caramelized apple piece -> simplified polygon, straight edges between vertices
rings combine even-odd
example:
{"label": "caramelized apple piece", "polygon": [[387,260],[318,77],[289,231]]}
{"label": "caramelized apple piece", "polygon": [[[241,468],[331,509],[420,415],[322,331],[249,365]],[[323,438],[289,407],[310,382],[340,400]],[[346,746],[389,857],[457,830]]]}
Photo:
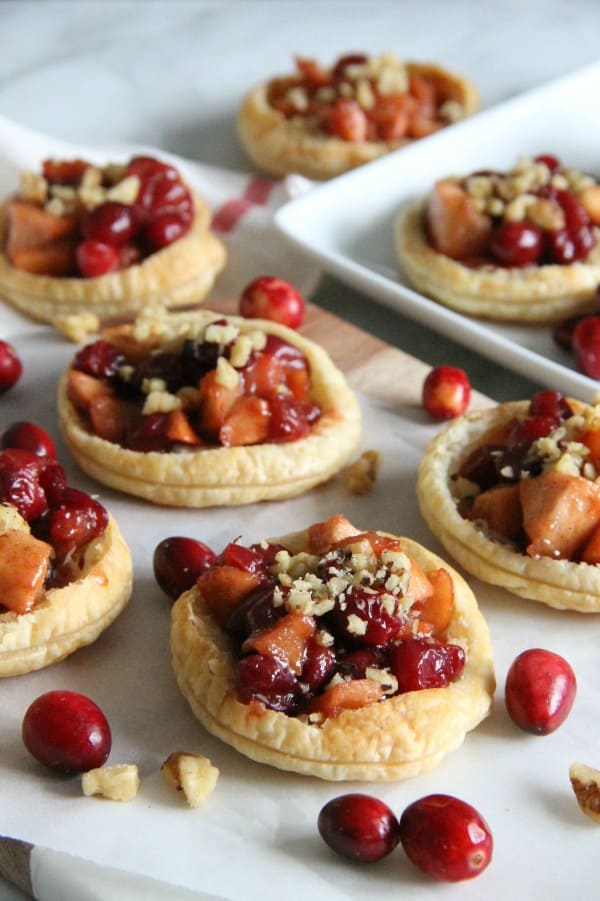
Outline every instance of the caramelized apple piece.
{"label": "caramelized apple piece", "polygon": [[261,583],[261,576],[256,573],[251,573],[234,566],[226,565],[212,567],[201,573],[196,582],[198,589],[218,621],[224,627],[231,615],[248,594]]}
{"label": "caramelized apple piece", "polygon": [[600,470],[600,429],[589,429],[579,437],[579,441],[589,449],[589,461],[594,465],[597,470]]}
{"label": "caramelized apple piece", "polygon": [[577,549],[586,542],[600,521],[600,485],[583,478],[550,471],[534,478],[522,480],[519,484],[520,496],[523,513],[523,525],[530,542],[527,548],[527,554],[532,557],[545,556],[556,558],[572,559]]}
{"label": "caramelized apple piece", "polygon": [[426,222],[431,243],[438,252],[456,260],[463,260],[483,255],[488,246],[492,230],[491,220],[485,215],[476,211],[467,192],[457,183],[449,178],[436,182],[428,198],[426,210]]}
{"label": "caramelized apple piece", "polygon": [[407,590],[407,594],[411,595],[413,599],[413,603],[417,602],[422,603],[433,594],[433,586],[425,571],[411,558],[410,575]]}
{"label": "caramelized apple piece", "polygon": [[73,275],[76,270],[75,242],[70,237],[40,246],[27,247],[11,252],[10,259],[14,267],[33,274],[43,274],[57,277]]}
{"label": "caramelized apple piece", "polygon": [[261,443],[267,439],[269,431],[270,411],[267,401],[256,396],[249,396],[243,395],[236,400],[227,414],[219,432],[219,442],[226,447],[249,445]]}
{"label": "caramelized apple piece", "polygon": [[343,514],[337,514],[325,521],[311,525],[308,530],[308,550],[314,554],[323,554],[333,545],[342,541],[343,539],[361,534]]}
{"label": "caramelized apple piece", "polygon": [[314,634],[316,630],[316,625],[313,617],[295,613],[290,613],[281,618],[270,628],[248,638],[241,647],[244,652],[255,650],[261,655],[273,657],[279,661],[285,663],[288,668],[298,676],[301,672],[309,640]]}
{"label": "caramelized apple piece", "polygon": [[476,497],[471,508],[467,513],[467,517],[472,520],[484,520],[491,531],[510,540],[516,538],[522,527],[522,516],[519,487],[518,483],[512,483],[495,486],[483,492]]}
{"label": "caramelized apple piece", "polygon": [[454,606],[454,594],[452,578],[446,569],[440,568],[428,573],[427,577],[432,589],[432,593],[420,599],[411,607],[411,615],[418,615],[419,619],[430,625],[433,632],[437,635],[444,634],[451,620]]}
{"label": "caramelized apple piece", "polygon": [[25,249],[34,248],[53,243],[75,235],[78,229],[78,218],[74,216],[58,216],[50,214],[37,205],[14,198],[7,203],[7,217],[8,223],[7,234],[6,253],[9,259],[14,263],[14,254]]}
{"label": "caramelized apple piece", "polygon": [[235,385],[230,387],[220,383],[217,379],[217,370],[212,370],[202,377],[199,384],[199,389],[201,394],[202,414],[202,422],[207,431],[217,434],[222,426],[228,413],[235,402],[243,392],[240,378]]}
{"label": "caramelized apple piece", "polygon": [[99,397],[112,396],[112,391],[110,387],[100,379],[78,370],[70,369],[67,378],[67,394],[69,399],[74,406],[83,411],[87,411],[92,401]]}
{"label": "caramelized apple piece", "polygon": [[88,406],[88,413],[94,433],[105,440],[115,443],[122,443],[126,435],[132,428],[136,418],[135,407],[122,400],[107,393],[99,392],[96,396],[92,397]]}
{"label": "caramelized apple piece", "polygon": [[380,701],[384,696],[384,690],[381,683],[365,678],[338,683],[330,687],[321,695],[314,698],[309,705],[309,713],[320,713],[327,718],[336,716],[344,710],[361,708]]}
{"label": "caramelized apple piece", "polygon": [[590,564],[600,564],[600,523],[595,528],[586,542],[579,556],[581,561]]}
{"label": "caramelized apple piece", "polygon": [[0,605],[19,614],[29,613],[43,592],[44,583],[52,549],[50,545],[39,540],[28,532],[12,529],[0,536]]}
{"label": "caramelized apple piece", "polygon": [[192,427],[184,411],[180,408],[172,411],[168,416],[168,420],[166,428],[166,436],[172,441],[193,446],[197,446],[204,443],[200,437]]}
{"label": "caramelized apple piece", "polygon": [[584,189],[578,194],[578,198],[594,225],[600,226],[600,185],[596,184]]}

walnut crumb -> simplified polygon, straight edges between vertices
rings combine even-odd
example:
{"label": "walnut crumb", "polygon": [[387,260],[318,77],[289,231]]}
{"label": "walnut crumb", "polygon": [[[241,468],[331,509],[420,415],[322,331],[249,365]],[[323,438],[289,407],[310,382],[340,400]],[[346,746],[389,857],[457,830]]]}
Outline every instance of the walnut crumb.
{"label": "walnut crumb", "polygon": [[87,340],[88,334],[98,332],[100,327],[100,321],[97,315],[90,312],[81,312],[83,313],[63,314],[58,315],[52,319],[53,326],[72,342],[77,343],[82,343]]}
{"label": "walnut crumb", "polygon": [[366,450],[358,459],[352,463],[348,469],[346,477],[346,484],[349,491],[354,494],[360,495],[368,493],[372,490],[380,468],[382,460],[382,456],[379,451],[371,450]]}

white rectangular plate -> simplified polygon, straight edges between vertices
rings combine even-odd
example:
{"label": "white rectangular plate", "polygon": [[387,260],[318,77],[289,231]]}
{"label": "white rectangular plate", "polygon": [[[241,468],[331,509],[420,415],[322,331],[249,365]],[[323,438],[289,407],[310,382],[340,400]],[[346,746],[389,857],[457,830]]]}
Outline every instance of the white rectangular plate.
{"label": "white rectangular plate", "polygon": [[435,179],[449,174],[462,174],[484,168],[509,169],[520,155],[555,154],[566,164],[598,174],[600,155],[600,118],[593,114],[600,90],[600,64],[596,64],[509,101],[446,130],[310,190],[281,208],[275,217],[277,226],[290,241],[319,260],[327,270],[370,296],[542,384],[590,401],[599,389],[600,383],[578,372],[570,355],[556,346],[549,326],[524,326],[497,324],[460,315],[412,290],[396,266],[393,243],[393,220],[401,208],[426,193]]}

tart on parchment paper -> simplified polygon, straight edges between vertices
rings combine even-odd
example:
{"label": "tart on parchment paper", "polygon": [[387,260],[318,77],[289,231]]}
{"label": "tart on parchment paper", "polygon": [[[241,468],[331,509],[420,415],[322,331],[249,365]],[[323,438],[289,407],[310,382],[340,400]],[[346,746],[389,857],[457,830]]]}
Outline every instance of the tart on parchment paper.
{"label": "tart on parchment paper", "polygon": [[[330,478],[342,468],[356,450],[360,436],[360,408],[352,391],[327,353],[319,345],[276,323],[224,315],[208,311],[169,314],[163,311],[140,316],[135,324],[106,331],[101,341],[111,343],[119,361],[108,378],[95,376],[96,366],[78,362],[80,354],[61,379],[58,396],[59,422],[73,456],[85,472],[107,485],[159,504],[194,507],[241,504],[293,497]],[[168,361],[164,372],[160,368],[160,359]]]}
{"label": "tart on parchment paper", "polygon": [[450,423],[431,443],[420,464],[417,489],[421,511],[430,528],[451,556],[467,571],[483,581],[502,586],[514,594],[557,608],[589,613],[600,612],[600,484],[597,480],[600,472],[600,416],[597,408],[549,391],[538,394],[529,402],[514,402],[466,414]]}
{"label": "tart on parchment paper", "polygon": [[[252,631],[240,649],[239,619],[261,588],[230,610],[221,580],[205,572],[194,587],[179,597],[172,610],[171,645],[173,665],[179,687],[198,719],[209,731],[251,759],[285,770],[332,780],[400,780],[436,767],[489,712],[495,684],[492,654],[487,626],[467,583],[444,561],[413,541],[380,533],[361,533],[339,514],[322,524],[274,540],[278,555],[269,557],[270,541],[253,546],[255,554],[265,553],[271,561],[271,577],[278,586],[273,595],[278,606],[278,591],[284,595],[285,615],[261,631]],[[382,655],[398,653],[395,645],[418,646],[422,643],[462,654],[463,665],[438,687],[398,691],[392,664],[387,667]],[[248,698],[248,684],[240,682],[240,669],[271,653],[298,674],[280,695],[271,696],[260,688]],[[374,591],[383,591],[381,577],[394,598],[380,594],[348,616],[341,629],[349,629],[357,643],[339,651],[337,644],[349,641],[331,621],[331,607],[346,611],[339,583],[353,581],[363,586],[370,580]],[[438,629],[424,621],[424,615],[438,615],[421,600],[413,603],[411,572],[423,587],[442,570],[446,600],[452,598]],[[300,684],[308,678],[306,661],[315,640],[327,648],[335,647],[338,671],[324,686]],[[389,614],[387,650],[366,648],[370,627],[369,615],[380,615],[379,600]],[[361,669],[353,649],[372,655],[373,666]],[[331,587],[326,589],[316,574],[333,564]],[[298,634],[305,636],[289,643],[282,635]],[[406,641],[394,641],[402,629]]]}
{"label": "tart on parchment paper", "polygon": [[373,56],[356,54],[340,58],[331,69],[323,68],[313,60],[297,60],[298,73],[264,82],[249,92],[239,109],[237,125],[240,142],[254,164],[271,177],[279,178],[291,173],[299,173],[312,179],[328,179],[370,161],[475,112],[478,105],[478,94],[472,83],[464,77],[433,64],[400,61],[391,55]]}

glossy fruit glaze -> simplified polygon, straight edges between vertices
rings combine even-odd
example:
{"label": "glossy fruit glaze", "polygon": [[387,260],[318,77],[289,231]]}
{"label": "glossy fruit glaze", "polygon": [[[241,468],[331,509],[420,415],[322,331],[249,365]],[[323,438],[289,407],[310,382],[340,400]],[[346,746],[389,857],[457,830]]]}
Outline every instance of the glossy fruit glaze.
{"label": "glossy fruit glaze", "polygon": [[127,348],[101,338],[76,353],[69,375],[68,395],[89,428],[102,438],[139,452],[169,452],[177,448],[228,447],[276,442],[291,442],[307,437],[322,412],[311,396],[310,367],[307,359],[298,348],[279,337],[260,332],[254,345],[224,318],[210,324],[199,338],[183,340],[178,346],[144,355],[128,355]]}

